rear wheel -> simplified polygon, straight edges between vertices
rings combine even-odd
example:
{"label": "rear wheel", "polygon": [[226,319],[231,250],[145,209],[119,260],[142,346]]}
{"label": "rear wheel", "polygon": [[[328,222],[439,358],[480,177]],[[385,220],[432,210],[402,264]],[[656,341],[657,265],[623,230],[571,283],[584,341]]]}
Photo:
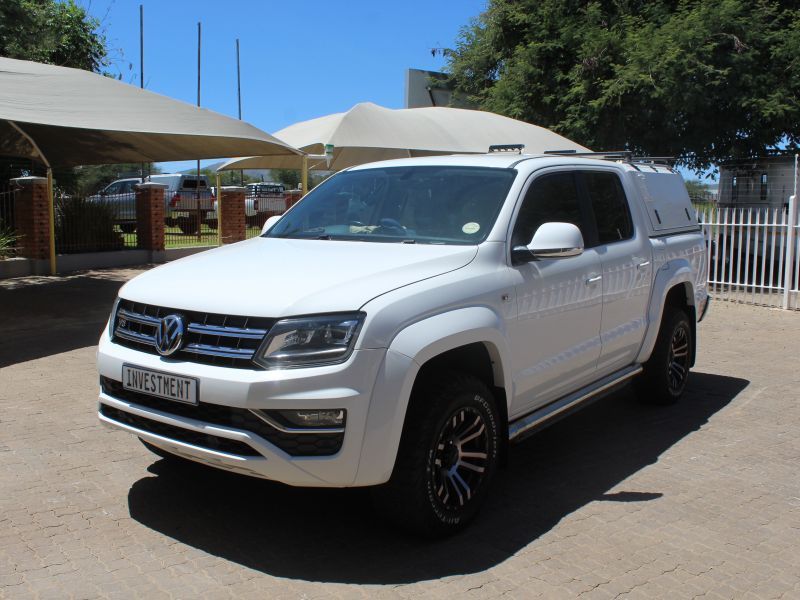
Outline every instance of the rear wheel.
{"label": "rear wheel", "polygon": [[195,235],[198,231],[198,225],[196,217],[180,217],[177,222],[177,225],[183,234],[188,235]]}
{"label": "rear wheel", "polygon": [[380,511],[398,526],[428,537],[439,537],[455,533],[475,517],[486,496],[497,466],[499,452],[498,415],[491,392],[483,382],[471,376],[451,372],[421,385],[421,389],[415,392],[407,417],[395,467],[390,482],[374,490],[373,496]]}
{"label": "rear wheel", "polygon": [[644,402],[656,404],[672,404],[681,398],[685,390],[691,363],[691,352],[693,345],[692,332],[688,316],[682,309],[669,308],[665,312],[653,353],[644,366],[644,372],[636,382],[638,397]]}

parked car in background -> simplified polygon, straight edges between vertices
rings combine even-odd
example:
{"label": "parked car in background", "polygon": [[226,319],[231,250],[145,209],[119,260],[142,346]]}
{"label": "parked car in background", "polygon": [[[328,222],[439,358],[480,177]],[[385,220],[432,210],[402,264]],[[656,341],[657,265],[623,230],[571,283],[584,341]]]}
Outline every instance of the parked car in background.
{"label": "parked car in background", "polygon": [[179,227],[184,234],[194,234],[198,232],[200,224],[204,223],[210,226],[215,227],[213,211],[215,207],[215,198],[207,176],[176,173],[177,174],[158,174],[147,177],[147,181],[167,185],[165,192],[165,222],[168,227]]}
{"label": "parked car in background", "polygon": [[247,183],[245,201],[245,214],[247,225],[254,226],[262,226],[266,219],[270,216],[283,213],[287,209],[285,195],[285,186],[281,183],[271,182]]}
{"label": "parked car in background", "polygon": [[115,222],[124,233],[133,233],[136,229],[136,205],[135,186],[142,181],[139,177],[119,179],[114,181],[94,195],[87,197],[87,201],[106,204],[114,211]]}

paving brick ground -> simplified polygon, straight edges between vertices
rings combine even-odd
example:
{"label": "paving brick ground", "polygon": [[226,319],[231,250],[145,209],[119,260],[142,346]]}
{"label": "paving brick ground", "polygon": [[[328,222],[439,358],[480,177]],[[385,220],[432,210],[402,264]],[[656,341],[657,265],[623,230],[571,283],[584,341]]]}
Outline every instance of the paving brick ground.
{"label": "paving brick ground", "polygon": [[716,302],[701,328],[699,360],[684,403],[670,408],[640,407],[629,390],[610,397],[514,448],[482,517],[462,535],[432,544],[399,535],[381,525],[364,490],[300,490],[198,467],[173,468],[148,453],[132,436],[100,427],[96,419],[95,342],[119,285],[137,270],[97,271],[67,278],[32,278],[0,282],[0,597],[237,598],[453,598],[800,598],[800,314]]}

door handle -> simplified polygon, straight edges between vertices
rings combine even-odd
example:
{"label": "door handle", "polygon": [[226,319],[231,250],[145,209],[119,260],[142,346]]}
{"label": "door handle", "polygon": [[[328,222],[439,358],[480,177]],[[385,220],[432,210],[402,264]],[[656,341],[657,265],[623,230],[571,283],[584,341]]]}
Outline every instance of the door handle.
{"label": "door handle", "polygon": [[650,265],[651,263],[651,261],[644,261],[644,262],[637,264],[637,268],[640,269],[642,269]]}
{"label": "door handle", "polygon": [[602,275],[595,275],[597,276],[592,276],[587,279],[586,280],[586,285],[590,285],[598,282],[602,280]]}

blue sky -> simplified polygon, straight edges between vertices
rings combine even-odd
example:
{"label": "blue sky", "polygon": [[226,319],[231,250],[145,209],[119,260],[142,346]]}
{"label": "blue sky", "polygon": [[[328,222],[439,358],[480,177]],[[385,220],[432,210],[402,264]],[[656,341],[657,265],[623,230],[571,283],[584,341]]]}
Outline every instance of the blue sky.
{"label": "blue sky", "polygon": [[[431,47],[453,47],[460,29],[485,8],[486,0],[442,0],[391,2],[360,0],[319,1],[231,0],[225,2],[206,0],[80,0],[100,22],[111,52],[110,71],[122,74],[123,81],[139,84],[139,5],[144,4],[145,55],[144,59],[145,87],[149,90],[192,103],[196,102],[197,21],[202,23],[201,105],[227,115],[237,117],[235,54],[235,39],[240,38],[243,119],[270,133],[296,122],[348,109],[358,102],[368,101],[392,108],[403,108],[405,72],[407,68],[442,70],[444,58],[431,56]],[[194,163],[164,163],[166,169],[182,169]]]}

